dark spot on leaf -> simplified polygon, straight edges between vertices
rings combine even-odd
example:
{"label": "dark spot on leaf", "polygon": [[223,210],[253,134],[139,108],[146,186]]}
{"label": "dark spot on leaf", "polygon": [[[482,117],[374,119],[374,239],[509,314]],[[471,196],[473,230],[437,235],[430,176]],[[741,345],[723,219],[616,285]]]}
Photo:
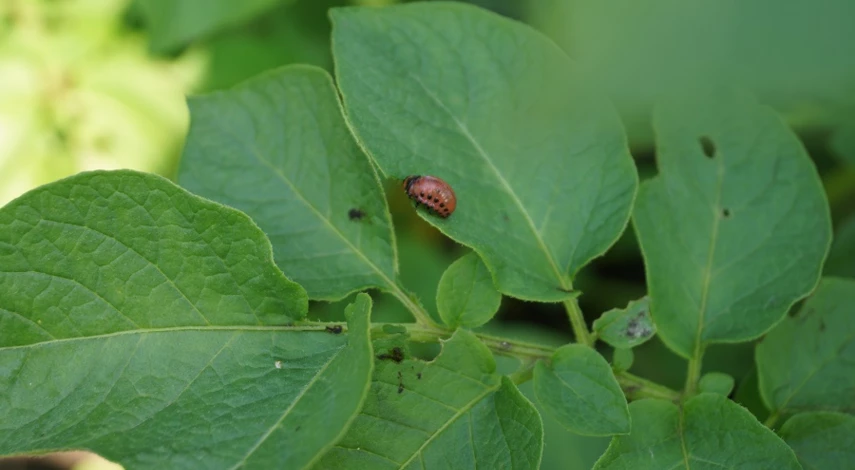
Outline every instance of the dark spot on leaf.
{"label": "dark spot on leaf", "polygon": [[343,330],[343,329],[341,325],[335,325],[331,326],[327,326],[324,331],[334,334],[340,334]]}
{"label": "dark spot on leaf", "polygon": [[300,431],[301,427],[302,426],[297,426],[295,429],[295,431]]}
{"label": "dark spot on leaf", "polygon": [[723,209],[722,210],[722,215],[724,218],[728,218],[730,216],[730,212],[729,209],[725,208]]}
{"label": "dark spot on leaf", "polygon": [[401,394],[404,390],[404,386],[402,383],[398,385],[398,393]]}
{"label": "dark spot on leaf", "polygon": [[348,216],[350,220],[355,221],[361,220],[365,215],[365,213],[361,210],[357,208],[353,208],[348,211]]}
{"label": "dark spot on leaf", "polygon": [[711,158],[715,158],[716,149],[715,145],[709,136],[702,136],[699,140],[703,152],[706,157]]}
{"label": "dark spot on leaf", "polygon": [[637,316],[629,321],[626,328],[625,333],[628,338],[635,339],[642,338],[650,336],[653,332],[651,328],[646,323],[642,321],[647,312],[642,310]]}
{"label": "dark spot on leaf", "polygon": [[422,377],[422,373],[420,372],[418,373],[417,374],[417,379],[419,379],[419,381]]}
{"label": "dark spot on leaf", "polygon": [[823,320],[821,318],[820,320],[819,327],[819,331],[822,332],[823,332],[826,330],[826,326]]}
{"label": "dark spot on leaf", "polygon": [[404,353],[400,347],[394,347],[386,353],[378,355],[377,358],[381,360],[390,360],[399,363],[403,361],[404,357]]}
{"label": "dark spot on leaf", "polygon": [[403,378],[402,372],[400,370],[397,372],[398,382],[398,392],[399,394],[403,392],[404,391]]}

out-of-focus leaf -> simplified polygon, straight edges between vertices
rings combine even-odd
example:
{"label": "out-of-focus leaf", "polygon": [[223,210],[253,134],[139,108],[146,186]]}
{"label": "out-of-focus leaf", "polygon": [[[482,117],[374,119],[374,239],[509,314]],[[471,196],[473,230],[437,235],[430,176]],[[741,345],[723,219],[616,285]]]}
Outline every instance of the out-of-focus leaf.
{"label": "out-of-focus leaf", "polygon": [[852,365],[855,361],[855,323],[852,315],[855,302],[855,280],[845,279],[825,278],[813,294],[795,316],[787,318],[763,339],[757,347],[756,358],[761,394],[767,406],[775,413],[779,414],[803,411],[852,411],[855,407],[855,376]]}
{"label": "out-of-focus leaf", "polygon": [[626,399],[607,361],[590,347],[577,344],[571,344],[559,348],[548,363],[538,362],[534,371],[534,386],[539,403],[551,413],[567,428],[580,434],[598,436],[629,433],[630,429],[629,415]]}
{"label": "out-of-focus leaf", "polygon": [[855,28],[850,28],[851,18],[855,17],[855,3],[849,0],[825,0],[821,3],[762,0],[735,3],[714,1],[684,2],[669,0],[650,0],[643,2],[632,0],[530,0],[527,4],[531,10],[529,21],[550,36],[587,70],[592,80],[607,91],[622,111],[632,141],[642,146],[652,143],[649,122],[650,110],[658,99],[674,90],[709,84],[728,84],[747,88],[781,111],[793,125],[817,128],[835,124],[852,116],[851,110],[855,101],[852,91],[855,84],[855,56],[847,46],[855,42]]}
{"label": "out-of-focus leaf", "polygon": [[495,373],[496,365],[489,350],[471,333],[459,329],[452,338],[444,344],[441,354],[431,363],[392,355],[379,355],[370,392],[363,408],[345,436],[314,467],[320,469],[383,469],[450,468],[458,469],[493,468],[537,469],[541,459],[543,430],[540,417],[534,407],[509,380]]}
{"label": "out-of-focus leaf", "polygon": [[569,298],[572,278],[581,267],[611,246],[624,229],[637,184],[637,178],[620,123],[607,101],[581,86],[579,74],[570,60],[552,42],[524,25],[461,3],[420,3],[378,9],[350,8],[332,10],[334,55],[337,77],[351,125],[384,174],[399,179],[413,174],[438,176],[451,184],[457,196],[457,210],[445,220],[422,212],[422,216],[450,237],[474,249],[482,256],[501,292],[527,300],[556,301]]}
{"label": "out-of-focus leaf", "polygon": [[627,436],[614,436],[608,449],[595,466],[596,470],[614,469],[639,470],[729,468],[763,469],[774,470],[801,469],[792,450],[775,434],[756,420],[748,411],[724,397],[716,394],[700,394],[686,402],[681,409],[672,402],[653,399],[643,399],[629,404],[632,419],[633,431]]}
{"label": "out-of-focus leaf", "polygon": [[366,395],[373,366],[369,332],[370,300],[364,294],[350,307],[348,334],[308,333],[289,326],[307,314],[307,293],[274,266],[269,240],[245,214],[190,194],[161,177],[128,171],[84,173],[34,190],[0,209],[0,384],[0,455],[48,452],[67,449],[90,449],[129,468],[226,468],[243,465],[259,468],[302,468],[317,458],[342,434]]}
{"label": "out-of-focus leaf", "polygon": [[660,336],[669,347],[686,358],[695,357],[709,343],[747,341],[764,333],[782,318],[789,307],[815,287],[832,236],[828,206],[816,169],[798,139],[773,112],[753,102],[749,96],[722,90],[695,99],[673,100],[661,107],[656,115],[659,176],[642,184],[633,217],[645,260],[652,312]]}
{"label": "out-of-focus leaf", "polygon": [[169,52],[186,45],[199,38],[242,23],[270,9],[279,3],[292,0],[243,0],[239,1],[227,0],[135,0],[149,24],[151,48],[157,52]]}
{"label": "out-of-focus leaf", "polygon": [[440,316],[447,326],[454,328],[461,326],[470,328],[480,326],[490,320],[497,311],[501,302],[501,295],[495,288],[489,272],[479,256],[474,253],[470,253],[456,260],[445,272],[440,280],[437,292],[437,304]]}
{"label": "out-of-focus leaf", "polygon": [[272,240],[275,261],[287,275],[305,287],[311,299],[337,300],[352,292],[374,287],[389,289],[395,285],[396,257],[391,221],[381,186],[371,166],[346,127],[331,79],[323,70],[306,66],[288,66],[267,73],[226,92],[219,92],[191,99],[191,126],[180,168],[179,182],[193,192],[242,210],[253,218]]}
{"label": "out-of-focus leaf", "polygon": [[657,332],[650,315],[648,297],[630,302],[624,309],[615,309],[605,312],[601,317],[594,321],[593,328],[598,337],[615,348],[630,348],[640,345],[651,338]]}
{"label": "out-of-focus leaf", "polygon": [[810,412],[798,414],[789,419],[780,430],[781,436],[795,452],[804,469],[841,469],[850,468],[855,462],[855,417],[843,413],[827,412]]}

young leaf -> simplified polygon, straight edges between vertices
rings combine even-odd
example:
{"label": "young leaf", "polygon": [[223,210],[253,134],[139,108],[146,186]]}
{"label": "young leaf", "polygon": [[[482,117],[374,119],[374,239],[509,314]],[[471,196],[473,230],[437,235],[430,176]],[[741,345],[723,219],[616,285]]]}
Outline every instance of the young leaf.
{"label": "young leaf", "polygon": [[682,411],[674,403],[655,399],[644,399],[631,403],[629,407],[632,417],[633,431],[629,436],[615,436],[606,452],[595,465],[595,470],[618,469],[643,470],[717,468],[742,468],[778,470],[801,469],[793,451],[775,434],[756,420],[748,411],[724,397],[716,394],[701,394],[685,402]]}
{"label": "young leaf", "polygon": [[333,8],[333,51],[338,81],[351,125],[384,174],[398,179],[412,174],[437,176],[451,184],[457,196],[457,209],[447,220],[422,213],[422,217],[451,237],[477,251],[493,274],[499,292],[527,300],[556,301],[569,298],[573,274],[612,245],[625,228],[638,180],[619,119],[605,99],[582,87],[580,73],[566,55],[550,41],[530,27],[461,3],[417,3],[383,8]]}
{"label": "young leaf", "polygon": [[511,382],[495,373],[495,363],[489,351],[473,334],[459,329],[444,345],[440,355],[432,362],[404,359],[399,362],[388,358],[377,361],[371,390],[363,408],[345,436],[321,460],[315,468],[324,469],[350,469],[451,468],[457,469],[494,468],[534,469],[539,467],[542,449],[543,430],[540,417],[533,405],[525,399]]}
{"label": "young leaf", "polygon": [[634,361],[634,353],[632,349],[628,349],[616,348],[613,353],[612,366],[614,370],[618,372],[627,371],[631,368]]}
{"label": "young leaf", "polygon": [[172,52],[199,38],[246,21],[282,2],[284,0],[245,0],[238,2],[227,0],[136,0],[141,12],[145,17],[151,32],[151,48],[158,52]]}
{"label": "young leaf", "polygon": [[650,314],[648,298],[644,298],[630,302],[626,308],[609,310],[600,316],[593,324],[593,328],[599,338],[616,348],[631,348],[642,344],[651,338],[656,332],[656,328],[652,321]]}
{"label": "young leaf", "polygon": [[855,409],[855,375],[851,366],[855,360],[855,324],[852,320],[852,307],[855,303],[855,280],[847,279],[824,278],[815,292],[807,301],[795,317],[787,318],[763,339],[757,347],[756,358],[761,394],[766,405],[777,414],[799,411],[820,410],[830,411],[834,410],[847,412]]}
{"label": "young leaf", "polygon": [[843,413],[827,412],[809,412],[798,414],[789,419],[780,430],[781,436],[794,451],[802,465],[806,469],[841,469],[850,467],[855,461],[855,417]]}
{"label": "young leaf", "polygon": [[583,435],[604,435],[625,434],[630,431],[630,422],[626,399],[609,365],[604,358],[591,348],[577,344],[571,344],[559,348],[552,357],[548,365],[542,361],[538,362],[534,371],[534,388],[539,403],[552,412],[556,419],[569,429]]}
{"label": "young leaf", "polygon": [[732,392],[735,384],[734,378],[728,374],[717,372],[710,372],[701,377],[699,381],[699,391],[718,394],[726,397]]}
{"label": "young leaf", "polygon": [[657,134],[659,176],[641,185],[633,219],[645,260],[652,312],[660,337],[672,349],[686,358],[696,357],[707,343],[747,341],[764,333],[782,318],[789,307],[815,287],[830,240],[830,216],[823,189],[815,168],[798,139],[770,109],[757,105],[748,97],[723,91],[701,99],[670,102],[656,111],[654,121]]}
{"label": "young leaf", "polygon": [[474,327],[481,326],[492,318],[498,310],[501,302],[501,295],[495,288],[489,272],[479,256],[474,253],[470,253],[453,262],[444,273],[439,283],[437,294],[437,306],[441,318],[450,327],[455,328],[459,326],[468,327]]}
{"label": "young leaf", "polygon": [[345,335],[300,332],[287,325],[306,314],[308,301],[304,289],[285,278],[273,263],[270,242],[245,214],[190,194],[161,177],[128,171],[84,173],[31,191],[0,210],[0,390],[0,455],[46,452],[69,449],[90,449],[129,468],[227,468],[247,464],[264,467],[299,468],[308,465],[336,440],[359,409],[370,380],[372,354],[368,334],[370,299],[362,295],[351,309],[349,332]]}
{"label": "young leaf", "polygon": [[192,192],[240,209],[250,215],[272,240],[276,263],[291,278],[305,287],[312,299],[337,300],[352,292],[373,287],[388,288],[394,284],[396,261],[392,224],[381,186],[369,162],[347,129],[331,79],[322,69],[305,66],[289,66],[272,71],[250,80],[231,90],[190,99],[191,125],[179,173],[179,182]]}

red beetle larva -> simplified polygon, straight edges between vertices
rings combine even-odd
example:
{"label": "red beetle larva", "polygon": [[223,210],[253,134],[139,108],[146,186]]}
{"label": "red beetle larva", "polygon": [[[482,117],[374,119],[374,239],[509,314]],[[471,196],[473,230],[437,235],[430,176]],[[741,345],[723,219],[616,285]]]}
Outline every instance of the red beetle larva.
{"label": "red beetle larva", "polygon": [[450,185],[441,179],[431,176],[412,175],[404,179],[403,186],[409,197],[419,204],[423,204],[441,217],[445,218],[451,215],[454,211],[456,207],[456,196]]}

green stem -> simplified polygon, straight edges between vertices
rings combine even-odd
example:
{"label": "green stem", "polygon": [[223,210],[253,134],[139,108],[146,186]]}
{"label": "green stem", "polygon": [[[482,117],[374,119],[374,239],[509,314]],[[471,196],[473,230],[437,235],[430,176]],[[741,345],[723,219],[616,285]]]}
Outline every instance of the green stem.
{"label": "green stem", "polygon": [[764,423],[764,425],[770,429],[773,429],[773,427],[776,423],[778,420],[780,416],[780,411],[776,411],[770,415]]}
{"label": "green stem", "polygon": [[584,319],[584,316],[579,308],[575,298],[573,299],[568,299],[563,302],[569,318],[577,343],[592,347],[593,342]]}
{"label": "green stem", "polygon": [[704,351],[702,346],[700,344],[696,347],[692,358],[689,359],[685,387],[685,396],[690,397],[696,393],[698,384],[700,378],[702,366],[702,360]]}
{"label": "green stem", "polygon": [[533,375],[533,371],[536,363],[536,361],[531,361],[525,364],[524,364],[516,371],[508,376],[509,378],[514,384],[519,385],[532,379]]}
{"label": "green stem", "polygon": [[436,322],[435,322],[428,312],[420,305],[413,301],[407,293],[398,285],[394,285],[390,293],[400,301],[412,314],[418,324],[438,328],[442,327]]}
{"label": "green stem", "polygon": [[681,396],[680,393],[662,385],[626,372],[616,373],[616,377],[622,389],[629,400],[635,400],[645,398],[655,398],[662,399],[674,402],[678,402]]}
{"label": "green stem", "polygon": [[[516,384],[520,384],[531,379],[536,362],[541,359],[548,360],[554,353],[556,349],[532,343],[478,333],[473,333],[495,354],[518,358],[523,362],[523,366],[508,377]],[[626,372],[616,374],[618,382],[629,399],[656,398],[678,402],[681,394],[669,388]],[[436,342],[451,337],[455,331],[446,328],[413,323],[371,323],[371,338],[380,338],[387,335],[384,326],[391,325],[406,328],[413,342]],[[319,331],[342,332],[347,331],[347,324],[305,321],[293,326],[275,327],[291,331]]]}

